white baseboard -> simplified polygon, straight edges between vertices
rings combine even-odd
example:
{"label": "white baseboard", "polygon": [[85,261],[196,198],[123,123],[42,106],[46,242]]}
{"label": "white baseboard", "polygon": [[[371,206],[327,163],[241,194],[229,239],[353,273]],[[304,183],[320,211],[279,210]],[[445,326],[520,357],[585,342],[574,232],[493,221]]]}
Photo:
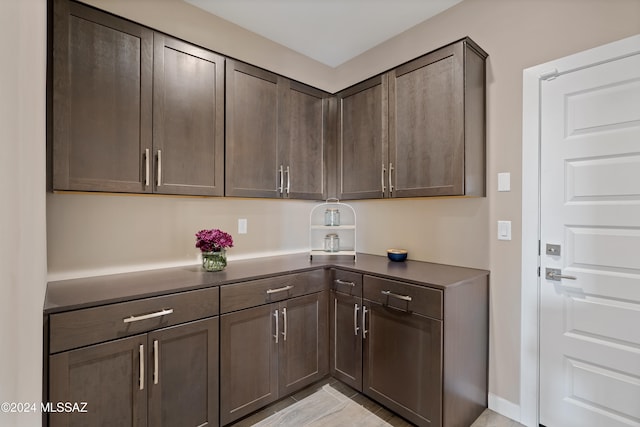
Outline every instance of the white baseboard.
{"label": "white baseboard", "polygon": [[515,421],[520,422],[520,406],[514,403],[496,395],[489,392],[488,397],[488,406],[491,410],[511,419]]}

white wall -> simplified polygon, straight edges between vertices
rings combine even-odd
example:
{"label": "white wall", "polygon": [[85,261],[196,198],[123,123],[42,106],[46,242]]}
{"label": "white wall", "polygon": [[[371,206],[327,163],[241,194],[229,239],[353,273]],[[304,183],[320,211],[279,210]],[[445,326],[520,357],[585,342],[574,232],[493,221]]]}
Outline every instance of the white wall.
{"label": "white wall", "polygon": [[[1,0],[0,5],[0,50],[2,57],[0,76],[0,208],[0,402],[40,402],[42,378],[42,310],[46,279],[45,210],[45,77],[46,55],[46,0]],[[0,426],[32,427],[40,424],[41,413],[11,414],[0,412]]]}

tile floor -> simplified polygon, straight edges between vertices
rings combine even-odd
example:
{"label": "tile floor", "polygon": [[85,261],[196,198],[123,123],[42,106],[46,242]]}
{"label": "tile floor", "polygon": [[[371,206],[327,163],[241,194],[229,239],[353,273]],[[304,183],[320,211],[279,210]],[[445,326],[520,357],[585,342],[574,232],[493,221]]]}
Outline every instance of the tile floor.
{"label": "tile floor", "polygon": [[[322,427],[350,426],[373,427],[409,427],[413,425],[342,383],[331,378],[313,385],[289,397],[275,403],[229,426],[229,427]],[[487,409],[481,415],[470,427],[522,427],[522,425],[492,411]]]}

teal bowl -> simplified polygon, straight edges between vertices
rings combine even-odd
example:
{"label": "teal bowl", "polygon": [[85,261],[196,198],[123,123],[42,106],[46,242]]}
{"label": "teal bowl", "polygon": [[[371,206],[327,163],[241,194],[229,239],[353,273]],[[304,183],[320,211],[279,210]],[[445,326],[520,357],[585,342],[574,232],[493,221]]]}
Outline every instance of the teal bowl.
{"label": "teal bowl", "polygon": [[405,261],[407,257],[407,251],[403,249],[388,249],[387,251],[387,255],[390,260],[396,262]]}

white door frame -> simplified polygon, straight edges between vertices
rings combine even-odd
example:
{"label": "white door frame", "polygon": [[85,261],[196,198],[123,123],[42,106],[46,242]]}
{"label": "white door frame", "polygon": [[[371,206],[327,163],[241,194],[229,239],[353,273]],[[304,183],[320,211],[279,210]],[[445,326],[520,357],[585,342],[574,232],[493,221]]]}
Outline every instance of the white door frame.
{"label": "white door frame", "polygon": [[523,73],[523,126],[522,167],[522,261],[521,292],[521,346],[520,381],[520,423],[530,427],[537,427],[539,423],[539,286],[538,269],[539,265],[540,207],[540,136],[541,81],[601,63],[640,53],[640,34],[628,38],[526,69]]}

